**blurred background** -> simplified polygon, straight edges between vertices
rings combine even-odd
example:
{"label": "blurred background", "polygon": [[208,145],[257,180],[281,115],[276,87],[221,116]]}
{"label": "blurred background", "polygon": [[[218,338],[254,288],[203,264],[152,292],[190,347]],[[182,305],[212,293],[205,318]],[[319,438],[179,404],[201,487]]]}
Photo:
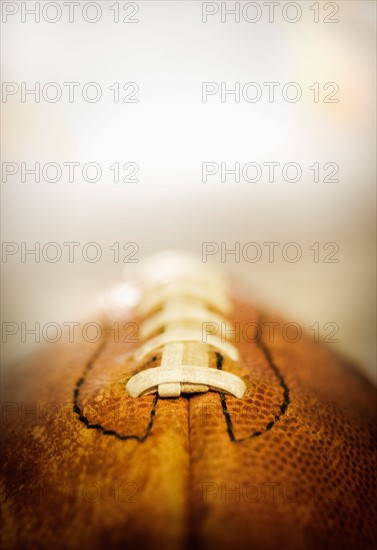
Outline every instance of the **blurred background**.
{"label": "blurred background", "polygon": [[[375,80],[376,2],[361,0],[333,2],[335,15],[323,3],[299,2],[303,15],[295,24],[283,19],[284,1],[276,10],[273,23],[261,1],[262,18],[254,23],[228,16],[221,22],[222,3],[171,1],[135,2],[97,2],[103,12],[97,22],[84,21],[82,1],[76,9],[74,21],[69,23],[67,10],[55,24],[42,18],[38,24],[28,15],[23,23],[21,11],[2,18],[2,81],[32,88],[35,83],[59,83],[64,94],[55,104],[16,93],[2,100],[2,241],[13,254],[3,254],[2,321],[33,327],[37,323],[80,321],[95,310],[98,295],[125,276],[132,275],[138,264],[122,262],[133,249],[121,250],[126,243],[137,243],[136,259],[142,262],[148,255],[170,248],[187,250],[201,258],[203,242],[224,243],[229,249],[256,241],[264,251],[260,260],[253,263],[227,255],[223,264],[220,253],[208,257],[208,264],[220,265],[236,276],[256,303],[269,307],[307,329],[317,322],[324,336],[326,323],[335,323],[340,327],[334,347],[376,378],[375,367],[375,193],[376,143]],[[279,170],[271,183],[265,171],[259,182],[222,180],[220,171],[203,182],[202,167],[204,162],[235,164],[274,162],[297,162],[303,170],[299,182],[284,181]],[[253,103],[215,94],[202,101],[202,82],[225,82],[229,88],[251,82],[279,82],[274,103],[269,103],[266,86],[260,101]],[[80,166],[71,182],[65,170],[59,181],[35,181],[32,175],[21,176],[21,162],[29,168],[36,164],[78,162]],[[9,365],[35,348],[32,335],[22,341],[20,333],[3,338],[2,364]],[[21,255],[22,241],[29,248],[55,241],[64,252],[56,263]],[[295,104],[282,100],[281,89],[288,82],[299,83],[304,94]],[[84,101],[81,92],[85,83],[96,82],[103,92],[99,102]],[[92,161],[101,166],[102,176],[98,182],[84,181],[82,166]],[[297,242],[303,252],[296,264],[285,260],[281,249],[289,242]],[[88,242],[96,242],[102,253],[98,262],[90,262],[81,255]],[[338,164],[337,182],[326,182],[323,167],[328,161]],[[137,104],[122,101],[132,89],[121,90],[126,82],[138,83]],[[322,88],[328,81],[338,84],[337,104],[322,101],[332,90]],[[121,168],[127,163],[138,164],[137,182],[121,181],[129,173]],[[338,245],[337,264],[323,261],[333,248],[323,249],[327,242]],[[79,82],[74,102],[70,103],[64,82]],[[265,242],[279,242],[274,261],[270,263]],[[78,243],[74,260],[70,262],[65,241]],[[15,163],[18,173],[4,177],[4,163]],[[120,182],[114,182],[114,163],[120,163]],[[314,181],[313,164],[321,167],[319,182]],[[120,101],[114,103],[115,83],[119,83]],[[313,87],[318,82],[319,101],[315,103]],[[319,257],[314,261],[313,243],[318,243]],[[95,7],[85,12],[88,19],[95,17]],[[203,9],[216,12],[203,20]],[[119,242],[120,262],[113,256]],[[120,14],[119,23],[114,22],[116,5]],[[121,21],[124,17],[138,20],[133,23]],[[326,16],[340,21],[324,23]],[[2,2],[18,7],[22,2]]]}

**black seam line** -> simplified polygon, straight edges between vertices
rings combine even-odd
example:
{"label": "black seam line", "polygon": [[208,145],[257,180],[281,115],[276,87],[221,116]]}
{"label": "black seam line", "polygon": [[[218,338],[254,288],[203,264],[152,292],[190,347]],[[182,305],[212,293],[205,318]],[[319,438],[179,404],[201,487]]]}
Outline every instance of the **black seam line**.
{"label": "black seam line", "polygon": [[[225,418],[228,435],[232,443],[241,443],[245,441],[262,435],[268,431],[271,430],[274,425],[285,413],[290,402],[290,395],[289,388],[282,374],[276,365],[274,363],[270,351],[264,343],[260,339],[257,343],[262,350],[267,360],[270,367],[273,371],[280,384],[283,389],[283,401],[280,407],[280,412],[275,416],[274,420],[270,421],[265,427],[263,431],[255,431],[248,436],[243,438],[236,438],[234,433],[233,424],[230,414],[227,407],[226,395],[222,391],[220,394],[220,399],[223,413]],[[222,370],[223,362],[223,358],[220,353],[216,352],[217,362],[217,369]]]}
{"label": "black seam line", "polygon": [[127,440],[134,439],[143,444],[150,434],[153,426],[158,400],[158,395],[156,395],[153,401],[150,415],[150,419],[145,434],[141,436],[130,434],[126,434],[124,435],[114,430],[110,430],[99,424],[93,424],[84,414],[78,403],[80,388],[84,383],[86,375],[92,368],[96,360],[104,348],[106,343],[105,337],[101,344],[85,366],[82,376],[77,381],[73,393],[73,411],[78,415],[78,419],[89,429],[95,429],[99,431],[104,435],[112,436],[120,440]]}

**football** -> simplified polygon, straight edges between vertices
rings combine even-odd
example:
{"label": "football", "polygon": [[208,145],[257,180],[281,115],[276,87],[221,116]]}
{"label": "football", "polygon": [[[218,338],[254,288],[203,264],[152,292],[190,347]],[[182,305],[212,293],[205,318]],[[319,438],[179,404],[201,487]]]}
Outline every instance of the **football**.
{"label": "football", "polygon": [[376,393],[374,385],[354,366],[280,315],[256,308],[233,280],[185,254],[164,254],[146,261],[131,280],[126,280],[102,296],[100,309],[85,331],[68,331],[64,339],[5,371],[3,383],[2,522],[3,548],[127,548],[295,550],[310,549],[371,549],[376,547],[375,496]]}

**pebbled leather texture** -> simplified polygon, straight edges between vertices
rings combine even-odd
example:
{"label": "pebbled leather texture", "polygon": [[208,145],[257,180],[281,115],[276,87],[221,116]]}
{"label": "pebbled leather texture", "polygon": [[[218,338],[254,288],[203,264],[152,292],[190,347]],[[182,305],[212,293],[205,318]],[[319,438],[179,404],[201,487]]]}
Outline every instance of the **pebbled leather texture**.
{"label": "pebbled leather texture", "polygon": [[[288,550],[328,548],[357,549],[375,548],[375,470],[375,446],[376,394],[374,386],[354,367],[306,334],[297,342],[288,342],[278,330],[270,343],[267,333],[235,342],[242,361],[235,363],[214,351],[210,355],[210,366],[234,373],[245,381],[248,390],[242,399],[215,392],[163,399],[153,394],[131,399],[124,390],[128,379],[140,369],[159,364],[160,354],[156,352],[142,367],[131,358],[140,342],[117,342],[104,323],[103,339],[96,343],[82,341],[60,343],[8,371],[3,392],[2,525],[3,548],[139,548]],[[241,297],[234,296],[233,323],[262,325],[268,321],[285,323],[281,318],[258,311]]]}

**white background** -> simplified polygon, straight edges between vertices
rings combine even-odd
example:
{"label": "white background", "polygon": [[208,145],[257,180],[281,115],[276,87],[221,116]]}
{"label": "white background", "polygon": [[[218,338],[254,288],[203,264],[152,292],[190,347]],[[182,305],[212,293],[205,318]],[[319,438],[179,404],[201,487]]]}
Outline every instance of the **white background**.
{"label": "white background", "polygon": [[[265,6],[261,20],[253,25],[242,19],[237,24],[231,16],[222,24],[219,12],[202,23],[202,2],[138,2],[137,24],[113,23],[112,2],[101,1],[102,17],[97,23],[85,22],[78,7],[74,23],[67,22],[67,11],[58,23],[34,22],[31,16],[22,24],[20,11],[2,24],[2,77],[4,82],[98,82],[105,93],[98,103],[60,101],[51,103],[29,99],[23,104],[19,93],[2,102],[2,162],[28,163],[98,162],[105,172],[99,183],[62,180],[56,183],[27,181],[15,176],[2,183],[2,241],[29,243],[98,242],[104,254],[98,263],[86,263],[79,255],[73,264],[65,258],[57,263],[22,261],[19,254],[9,258],[3,267],[3,321],[28,324],[82,320],[94,310],[98,293],[120,279],[123,270],[132,275],[135,265],[115,263],[109,247],[114,243],[138,242],[140,262],[151,253],[170,248],[189,250],[200,257],[203,241],[226,242],[229,248],[251,242],[298,242],[304,251],[298,263],[287,263],[278,252],[276,261],[269,264],[266,247],[261,261],[251,263],[228,256],[224,268],[237,275],[254,300],[309,328],[314,322],[339,324],[339,343],[334,346],[373,374],[375,353],[375,39],[375,3],[371,1],[342,1],[336,24],[313,23],[312,2],[299,2],[304,15],[294,25],[284,20],[279,6],[272,24]],[[202,162],[300,162],[305,173],[299,183],[277,182],[222,182],[219,174],[202,183]],[[281,100],[237,103],[231,98],[222,104],[219,93],[202,103],[202,83],[206,81],[233,83],[276,81],[284,84],[293,80],[303,86],[303,99],[294,104]],[[315,82],[337,82],[340,88],[338,104],[315,103],[309,87]],[[339,183],[314,183],[309,165],[334,161],[340,165]],[[109,85],[128,82],[137,82],[140,89],[137,104],[114,103]],[[139,165],[139,183],[113,183],[110,165],[134,161]],[[314,243],[337,242],[339,264],[313,263],[313,253],[307,248]],[[3,350],[4,362],[8,364],[31,350],[33,338],[22,344],[19,336],[10,337]],[[208,262],[222,264],[219,254]]]}

